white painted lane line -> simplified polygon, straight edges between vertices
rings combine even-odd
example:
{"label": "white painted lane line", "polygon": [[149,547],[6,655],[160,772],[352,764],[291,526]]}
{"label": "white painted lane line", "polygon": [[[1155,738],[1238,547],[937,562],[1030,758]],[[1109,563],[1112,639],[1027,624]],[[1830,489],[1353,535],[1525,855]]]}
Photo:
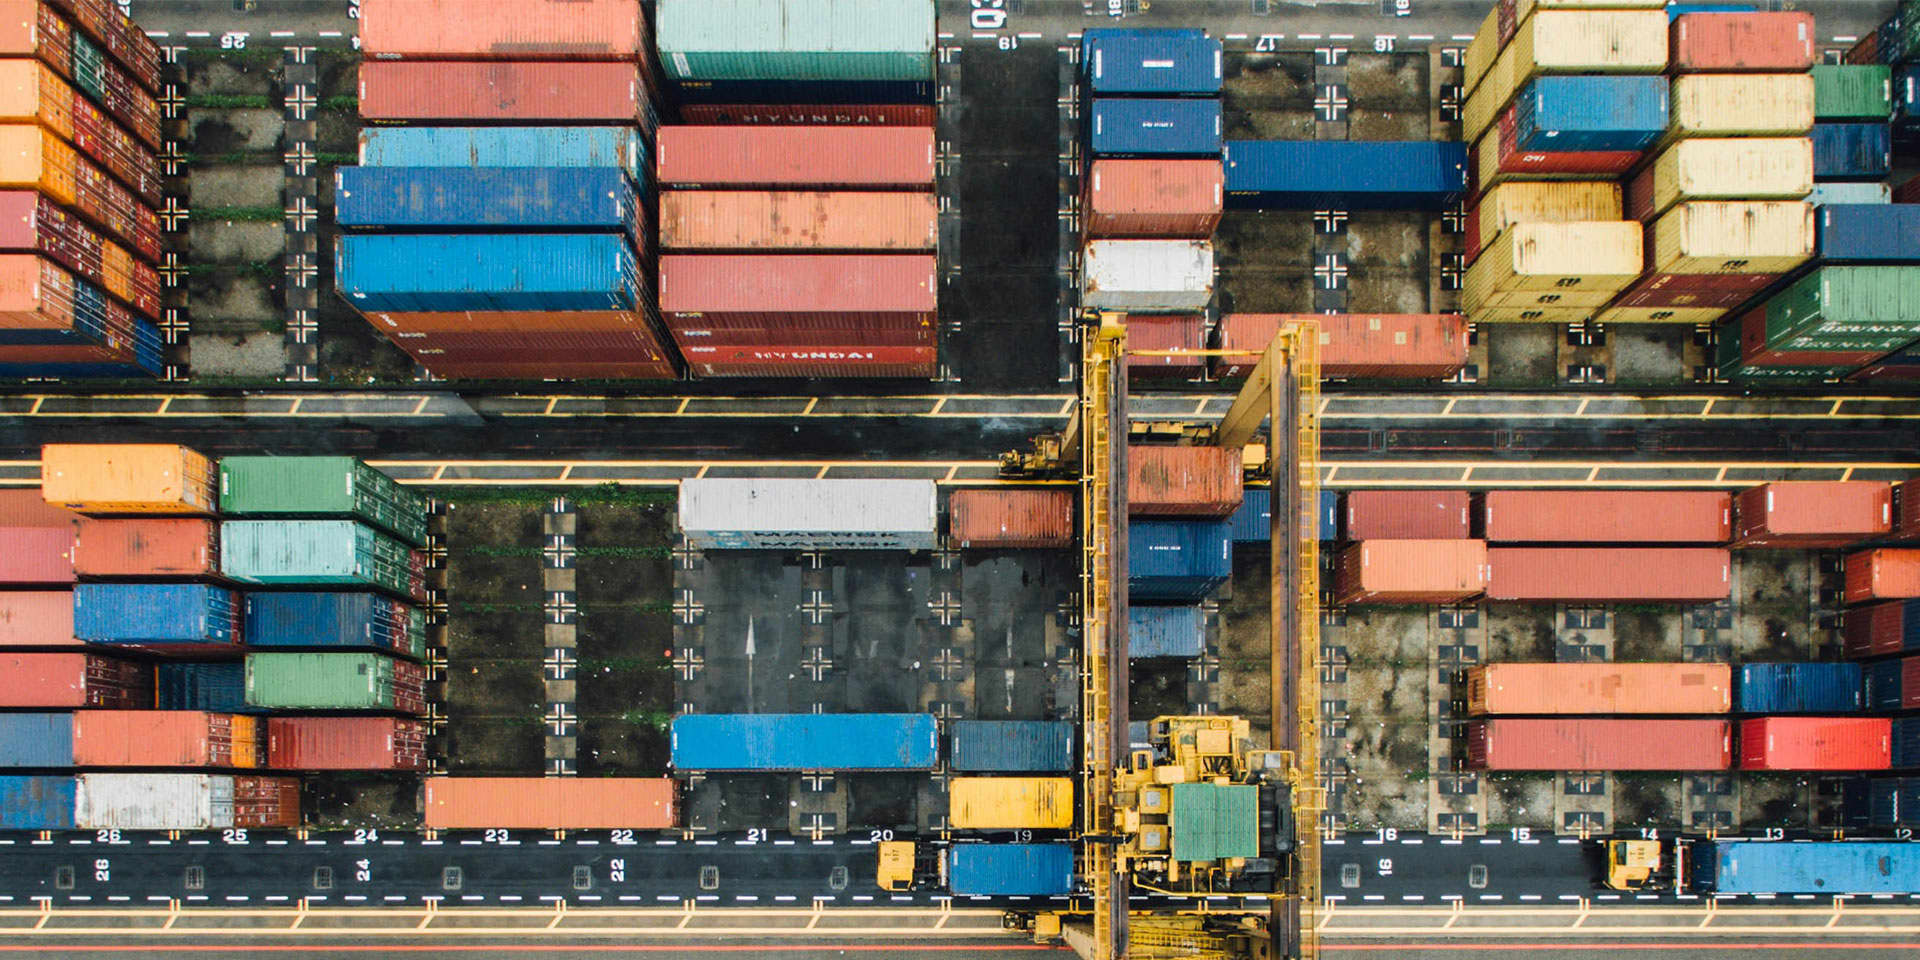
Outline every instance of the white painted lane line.
{"label": "white painted lane line", "polygon": [[151,38],[167,38],[170,34],[166,31],[146,31],[146,35]]}
{"label": "white painted lane line", "polygon": [[277,38],[284,37],[292,37],[297,34],[293,31],[270,31],[268,36]]}
{"label": "white painted lane line", "polygon": [[1224,39],[1229,40],[1244,40],[1249,38],[1249,34],[1239,33],[1225,34]]}
{"label": "white painted lane line", "polygon": [[1473,35],[1459,35],[1451,35],[1451,40],[1462,41],[1470,41],[1474,39]]}
{"label": "white painted lane line", "polygon": [[211,36],[210,32],[204,31],[186,31],[185,36],[192,38],[205,38]]}
{"label": "white painted lane line", "polygon": [[341,31],[319,31],[318,36],[325,38],[337,38],[342,36]]}
{"label": "white painted lane line", "polygon": [[1412,34],[1407,38],[1411,41],[1431,41],[1435,39],[1434,35]]}
{"label": "white painted lane line", "polygon": [[1363,895],[1363,900],[1368,901],[1382,901],[1385,899],[1384,895]]}

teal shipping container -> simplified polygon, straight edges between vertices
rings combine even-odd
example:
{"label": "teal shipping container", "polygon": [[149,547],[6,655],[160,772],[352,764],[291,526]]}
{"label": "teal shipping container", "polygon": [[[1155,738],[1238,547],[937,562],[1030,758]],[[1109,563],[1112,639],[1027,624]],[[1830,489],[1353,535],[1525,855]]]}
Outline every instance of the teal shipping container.
{"label": "teal shipping container", "polygon": [[389,476],[351,457],[308,456],[302,457],[240,456],[223,458],[219,464],[219,500],[221,513],[230,516],[351,517],[361,519],[415,546],[424,546],[427,533],[427,498],[404,488]]}
{"label": "teal shipping container", "polygon": [[662,66],[668,77],[677,80],[869,81],[931,81],[935,42],[935,8],[932,0],[658,0],[655,33]]}
{"label": "teal shipping container", "polygon": [[251,584],[349,584],[381,588],[406,599],[425,600],[424,565],[420,556],[396,540],[350,520],[235,520],[221,524],[221,571],[228,577]]}

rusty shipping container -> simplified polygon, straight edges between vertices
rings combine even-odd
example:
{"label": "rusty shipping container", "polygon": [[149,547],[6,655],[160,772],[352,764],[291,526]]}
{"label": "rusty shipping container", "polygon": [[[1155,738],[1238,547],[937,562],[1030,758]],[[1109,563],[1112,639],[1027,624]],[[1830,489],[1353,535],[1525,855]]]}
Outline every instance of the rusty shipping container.
{"label": "rusty shipping container", "polygon": [[169,444],[45,444],[41,450],[42,496],[50,503],[84,514],[213,514],[216,508],[214,461],[186,447]]}
{"label": "rusty shipping container", "polygon": [[607,122],[636,123],[651,130],[654,117],[637,63],[514,61],[478,62],[438,61],[373,61],[362,62],[359,74],[359,102],[361,117],[374,121],[437,121]]}
{"label": "rusty shipping container", "polygon": [[1730,558],[1727,550],[1719,548],[1583,547],[1492,547],[1487,550],[1490,569],[1486,599],[1500,601],[1601,603],[1619,602],[1712,603],[1730,596]]}
{"label": "rusty shipping container", "polygon": [[1720,491],[1590,490],[1495,490],[1479,495],[1475,516],[1480,536],[1492,543],[1581,543],[1610,544],[1671,543],[1726,544],[1731,538],[1731,495]]}
{"label": "rusty shipping container", "polygon": [[1897,488],[1893,496],[1893,533],[1898,540],[1920,540],[1920,474],[1907,477]]}
{"label": "rusty shipping container", "polygon": [[1920,598],[1920,549],[1881,548],[1854,553],[1847,556],[1844,563],[1844,602],[1851,604],[1880,600]]}
{"label": "rusty shipping container", "polygon": [[1465,365],[1468,347],[1465,317],[1453,314],[1223,314],[1219,326],[1218,349],[1235,353],[1213,359],[1216,378],[1241,378],[1250,374],[1281,325],[1290,321],[1311,319],[1319,325],[1321,375],[1327,378],[1427,379],[1451,377]]}
{"label": "rusty shipping container", "polygon": [[949,540],[962,549],[1006,548],[1066,548],[1072,546],[1076,532],[1073,490],[1065,488],[1021,489],[993,488],[955,490],[948,500]]}
{"label": "rusty shipping container", "polygon": [[659,196],[659,242],[661,250],[740,251],[862,251],[917,252],[935,250],[938,237],[938,203],[932,193],[847,191],[833,192],[702,191],[668,191]]}
{"label": "rusty shipping container", "polygon": [[218,577],[218,522],[200,518],[85,518],[78,523],[73,565],[80,575],[98,577]]}
{"label": "rusty shipping container", "polygon": [[1676,72],[1798,72],[1810,70],[1815,61],[1814,17],[1810,12],[1717,12],[1688,14],[1675,17],[1670,27],[1669,64]]}
{"label": "rusty shipping container", "polygon": [[679,112],[682,122],[697,125],[738,125],[883,126],[933,127],[936,119],[935,107],[928,104],[793,104],[771,103],[713,104],[682,103]]}
{"label": "rusty shipping container", "polygon": [[0,592],[0,648],[71,648],[85,645],[74,636],[73,603],[71,590],[11,590]]}
{"label": "rusty shipping container", "polygon": [[[1198,379],[1205,375],[1208,357],[1200,352],[1206,349],[1206,317],[1200,314],[1135,315],[1126,318],[1128,355],[1126,359],[1130,377],[1149,379]],[[1146,355],[1137,351],[1176,351],[1195,351],[1189,354]]]}
{"label": "rusty shipping container", "polygon": [[77,30],[117,60],[141,86],[153,93],[161,93],[161,54],[155,43],[130,18],[114,0],[48,0],[72,21]]}
{"label": "rusty shipping container", "polygon": [[0,250],[29,251],[44,254],[82,277],[105,288],[111,294],[153,320],[160,317],[160,278],[153,268],[137,260],[128,250],[105,238],[75,216],[58,207],[51,198],[33,191],[0,191]]}
{"label": "rusty shipping container", "polygon": [[232,777],[234,788],[234,823],[235,827],[296,829],[302,825],[299,779],[290,777],[269,777],[242,775]]}
{"label": "rusty shipping container", "polygon": [[1468,671],[1468,709],[1472,715],[1689,714],[1728,713],[1732,703],[1732,671],[1728,664],[1688,663],[1501,663],[1474,667]]}
{"label": "rusty shipping container", "polygon": [[1773,547],[1820,548],[1843,547],[1867,538],[1884,535],[1891,531],[1891,486],[1885,483],[1864,481],[1815,482],[1771,482],[1739,493],[1735,503],[1735,547]]}
{"label": "rusty shipping container", "polygon": [[729,346],[678,341],[691,373],[698,377],[853,378],[933,378],[937,369],[937,350],[932,347],[889,346],[870,347],[813,345],[809,346]]}
{"label": "rusty shipping container", "polygon": [[677,781],[670,778],[449,777],[439,776],[424,778],[421,793],[424,826],[430,829],[467,829],[594,830],[617,829],[659,830],[677,827]]}
{"label": "rusty shipping container", "polygon": [[935,173],[935,139],[931,127],[711,126],[674,126],[659,129],[655,147],[656,183],[663,189],[745,189],[932,190]]}
{"label": "rusty shipping container", "polygon": [[1224,172],[1218,160],[1104,158],[1093,160],[1086,178],[1086,231],[1090,238],[1208,239],[1222,216]]}
{"label": "rusty shipping container", "polygon": [[1434,540],[1471,538],[1470,495],[1465,491],[1399,490],[1352,490],[1345,495],[1345,537],[1352,540]]}
{"label": "rusty shipping container", "polygon": [[1471,721],[1467,727],[1468,767],[1480,770],[1603,771],[1718,771],[1732,768],[1732,723],[1723,719],[1557,718],[1499,718]]}
{"label": "rusty shipping container", "polygon": [[1889,769],[1891,762],[1891,721],[1885,718],[1845,717],[1767,717],[1743,720],[1739,723],[1740,769],[1751,770],[1865,771]]}
{"label": "rusty shipping container", "polygon": [[0,653],[0,705],[9,708],[94,708],[127,709],[151,708],[154,702],[153,671],[147,664],[84,653]]}
{"label": "rusty shipping container", "polygon": [[843,343],[864,343],[861,332],[868,329],[922,329],[935,323],[937,262],[935,256],[862,254],[672,254],[659,259],[659,309],[668,326],[677,331],[686,326],[709,329],[728,323],[776,331],[792,326],[850,331]]}
{"label": "rusty shipping container", "polygon": [[150,262],[160,259],[160,227],[157,214],[100,169],[51,132],[36,126],[17,124],[0,124],[0,187],[37,189],[114,238],[127,244]]}
{"label": "rusty shipping container", "polygon": [[290,770],[419,770],[427,768],[424,743],[427,729],[422,721],[404,718],[361,716],[310,716],[265,718],[266,767]]}
{"label": "rusty shipping container", "polygon": [[1238,508],[1243,497],[1241,450],[1211,446],[1130,445],[1127,453],[1129,514],[1136,516],[1178,516],[1227,517]]}
{"label": "rusty shipping container", "polygon": [[1852,607],[1843,612],[1842,621],[1843,655],[1851,660],[1920,651],[1920,604],[1910,599]]}
{"label": "rusty shipping container", "polygon": [[1463,539],[1431,540],[1368,540],[1349,546],[1340,554],[1335,581],[1337,603],[1412,604],[1447,603],[1469,599],[1485,592],[1488,584],[1488,551],[1484,541]]}
{"label": "rusty shipping container", "polygon": [[359,0],[359,36],[363,53],[373,59],[633,60],[652,54],[644,17],[636,0],[521,0],[512,4],[493,0]]}
{"label": "rusty shipping container", "polygon": [[124,710],[95,710],[75,713],[73,720],[73,753],[76,767],[221,767],[250,768],[262,766],[265,752],[256,717],[194,711]]}

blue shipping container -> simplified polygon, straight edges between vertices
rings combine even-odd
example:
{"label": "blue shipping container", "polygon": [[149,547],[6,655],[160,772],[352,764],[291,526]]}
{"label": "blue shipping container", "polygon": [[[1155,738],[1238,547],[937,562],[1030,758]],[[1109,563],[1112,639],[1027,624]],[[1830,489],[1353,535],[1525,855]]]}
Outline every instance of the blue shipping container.
{"label": "blue shipping container", "polygon": [[671,765],[679,770],[797,771],[802,770],[925,770],[934,767],[939,747],[936,718],[927,714],[690,714],[673,718],[670,739]]}
{"label": "blue shipping container", "polygon": [[956,771],[1010,772],[1048,772],[1069,771],[1076,767],[1073,723],[1061,721],[954,721],[950,723],[949,766]]}
{"label": "blue shipping container", "polygon": [[[1920,825],[1920,777],[1881,778],[1856,781],[1862,786],[1851,792],[1844,787],[1854,786],[1855,780],[1843,785],[1843,813],[1852,826],[1888,827]],[[1855,792],[1864,793],[1864,797],[1857,796]],[[1852,809],[1847,808],[1850,802],[1855,805]]]}
{"label": "blue shipping container", "polygon": [[1669,3],[1665,9],[1671,21],[1683,15],[1698,13],[1733,13],[1756,12],[1762,9],[1757,5],[1745,3]]}
{"label": "blue shipping container", "polygon": [[1740,665],[1736,679],[1735,713],[1842,713],[1860,711],[1862,700],[1862,676],[1860,665],[1855,663],[1756,663]]}
{"label": "blue shipping container", "polygon": [[1213,99],[1101,99],[1092,102],[1091,115],[1087,120],[1092,153],[1103,156],[1221,155],[1222,117],[1220,101]]}
{"label": "blue shipping container", "polygon": [[416,650],[397,651],[391,638],[405,633],[414,610],[396,601],[376,594],[357,592],[251,592],[245,596],[245,636],[250,647],[366,648],[418,656]]}
{"label": "blue shipping container", "polygon": [[1776,841],[1708,841],[1697,844],[1689,886],[1697,892],[1796,894],[1853,894],[1920,892],[1920,844],[1879,842],[1831,841],[1792,842]]}
{"label": "blue shipping container", "polygon": [[[1244,488],[1242,505],[1228,518],[1232,528],[1232,540],[1237,543],[1269,543],[1271,536],[1271,488],[1249,486]],[[1317,522],[1318,539],[1322,541],[1338,540],[1339,508],[1339,494],[1332,490],[1320,490],[1319,495],[1319,508]]]}
{"label": "blue shipping container", "polygon": [[1863,668],[1864,709],[1868,711],[1892,711],[1901,709],[1903,685],[1900,660],[1884,660],[1865,664]]}
{"label": "blue shipping container", "polygon": [[1816,211],[1817,239],[1816,257],[1823,263],[1871,263],[1904,264],[1920,263],[1920,204],[1839,204],[1823,206]]}
{"label": "blue shipping container", "polygon": [[1129,606],[1128,658],[1195,657],[1204,652],[1204,619],[1200,608],[1193,606],[1146,606],[1135,604]]}
{"label": "blue shipping container", "polygon": [[630,178],[644,184],[651,165],[646,142],[632,126],[626,127],[367,127],[359,136],[359,161],[362,165],[384,167],[431,167],[464,166],[477,167],[613,167],[625,170]]}
{"label": "blue shipping container", "polygon": [[1668,79],[1660,76],[1594,76],[1543,76],[1528,83],[1515,103],[1517,141],[1521,151],[1634,151],[1648,149],[1664,134],[1669,122]]}
{"label": "blue shipping container", "polygon": [[343,235],[336,240],[338,288],[347,301],[360,310],[420,311],[631,310],[638,301],[636,286],[641,282],[632,250],[622,236],[606,234],[420,234],[416,235]]}
{"label": "blue shipping container", "polygon": [[89,642],[156,644],[239,644],[241,640],[241,598],[231,590],[205,584],[81,583],[73,589],[75,637]]}
{"label": "blue shipping container", "polygon": [[1848,204],[1891,204],[1891,189],[1886,183],[1816,182],[1806,201],[1817,206]]}
{"label": "blue shipping container", "polygon": [[1128,565],[1130,598],[1139,602],[1197,603],[1231,576],[1231,524],[1226,521],[1134,520],[1129,522]]}
{"label": "blue shipping container", "polygon": [[1920,769],[1920,716],[1892,718],[1891,743],[1892,767],[1898,769]]}
{"label": "blue shipping container", "polygon": [[1466,187],[1466,145],[1458,142],[1423,141],[1226,141],[1224,145],[1226,206],[1239,209],[1379,209],[1442,210],[1458,202]]}
{"label": "blue shipping container", "polygon": [[73,767],[73,746],[72,715],[68,713],[0,713],[0,767],[27,768]]}
{"label": "blue shipping container", "polygon": [[76,779],[71,776],[0,776],[0,830],[67,830],[75,828]]}
{"label": "blue shipping container", "polygon": [[1886,123],[1816,123],[1811,133],[1814,156],[1814,175],[1817,180],[1877,180],[1885,178],[1891,171],[1891,133]]}
{"label": "blue shipping container", "polygon": [[245,698],[245,669],[242,660],[212,663],[190,663],[160,662],[155,667],[156,708],[163,710],[195,710],[230,713],[265,713],[266,709],[247,705]]}
{"label": "blue shipping container", "polygon": [[1073,850],[1070,844],[1007,844],[959,843],[948,848],[945,857],[948,888],[953,895],[996,896],[1047,896],[1070,893],[1073,887]]}
{"label": "blue shipping container", "polygon": [[1140,94],[1153,95],[1218,95],[1222,85],[1223,44],[1197,31],[1099,28],[1086,31],[1082,41],[1083,64],[1088,76],[1090,90],[1095,96]]}
{"label": "blue shipping container", "polygon": [[348,227],[455,228],[459,229],[542,228],[636,232],[637,203],[634,184],[616,168],[518,167],[484,168],[454,167],[343,167],[336,169],[336,222]]}

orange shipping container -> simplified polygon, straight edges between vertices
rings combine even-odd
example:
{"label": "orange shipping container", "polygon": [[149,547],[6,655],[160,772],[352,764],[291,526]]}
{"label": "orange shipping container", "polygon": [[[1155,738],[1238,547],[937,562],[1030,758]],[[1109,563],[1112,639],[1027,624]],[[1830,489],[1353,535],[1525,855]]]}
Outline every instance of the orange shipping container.
{"label": "orange shipping container", "polygon": [[1682,72],[1803,72],[1815,65],[1814,18],[1810,12],[1761,12],[1700,13],[1678,16],[1670,26],[1670,66]]}
{"label": "orange shipping container", "polygon": [[1091,165],[1087,180],[1087,234],[1094,238],[1208,239],[1222,216],[1223,166],[1215,160],[1096,159]]}
{"label": "orange shipping container", "polygon": [[656,830],[677,826],[676,781],[670,778],[595,778],[573,777],[477,778],[429,777],[422,782],[423,823],[429,829],[623,829]]}
{"label": "orange shipping container", "polygon": [[1840,547],[1890,532],[1892,487],[1887,483],[1863,481],[1838,482],[1774,482],[1740,492],[1735,504],[1736,522],[1734,547],[1788,546],[1802,548]]}
{"label": "orange shipping container", "polygon": [[651,130],[655,119],[637,63],[513,61],[472,62],[363,61],[359,75],[360,112],[364,119],[399,121],[563,122],[637,122]]}
{"label": "orange shipping container", "polygon": [[938,244],[937,202],[932,193],[717,191],[668,191],[660,196],[660,248],[666,250],[743,251],[767,250],[824,251],[933,251]]}
{"label": "orange shipping container", "polygon": [[72,27],[43,0],[0,0],[0,57],[35,57],[67,77],[72,74],[71,57]]}
{"label": "orange shipping container", "polygon": [[1851,604],[1878,600],[1920,598],[1920,549],[1897,549],[1883,548],[1851,554],[1846,557],[1844,565],[1844,602]]}
{"label": "orange shipping container", "polygon": [[159,259],[160,228],[157,214],[52,133],[38,126],[19,124],[0,124],[0,187],[36,189],[133,248],[151,262]]}
{"label": "orange shipping container", "polygon": [[25,649],[36,648],[67,648],[85,645],[74,637],[72,592],[58,591],[0,591],[0,647]]}
{"label": "orange shipping container", "polygon": [[1472,668],[1468,674],[1468,709],[1474,715],[1697,714],[1727,713],[1731,708],[1731,666],[1726,664],[1688,663],[1607,663],[1500,663]]}
{"label": "orange shipping container", "polygon": [[1600,490],[1496,490],[1483,494],[1478,511],[1481,535],[1491,543],[1727,543],[1731,533],[1731,496],[1715,491]]}
{"label": "orange shipping container", "polygon": [[359,34],[364,54],[377,59],[494,59],[630,60],[651,53],[638,0],[518,0],[509,4],[498,0],[359,0]]}
{"label": "orange shipping container", "polygon": [[1465,317],[1457,315],[1377,314],[1226,314],[1221,319],[1219,349],[1236,353],[1215,358],[1215,376],[1233,379],[1249,375],[1282,323],[1298,318],[1315,320],[1319,325],[1321,375],[1330,378],[1424,379],[1451,377],[1465,365],[1468,347]]}
{"label": "orange shipping container", "polygon": [[1241,449],[1209,446],[1131,445],[1128,450],[1128,513],[1135,516],[1193,516],[1226,517],[1238,508],[1243,498]]}
{"label": "orange shipping container", "polygon": [[[1126,318],[1129,375],[1136,378],[1159,379],[1198,379],[1204,376],[1207,360],[1205,354],[1206,318],[1199,314],[1147,315],[1134,314]],[[1186,355],[1173,354],[1151,355],[1139,351],[1170,351],[1175,350],[1195,351]]]}
{"label": "orange shipping container", "polygon": [[195,711],[127,710],[101,710],[75,713],[73,724],[73,753],[76,767],[221,767],[252,768],[261,766],[262,753],[256,717]]}
{"label": "orange shipping container", "polygon": [[707,126],[674,125],[659,129],[655,150],[656,184],[663,189],[803,187],[876,190],[931,190],[935,176],[935,140],[933,128],[921,127]]}
{"label": "orange shipping container", "polygon": [[184,446],[164,444],[46,444],[41,451],[43,494],[49,502],[86,514],[211,514],[216,510],[216,474],[212,460]]}
{"label": "orange shipping container", "polygon": [[1502,770],[1591,771],[1648,770],[1725,770],[1732,767],[1732,724],[1725,719],[1549,718],[1501,718],[1472,721],[1467,727],[1468,764],[1471,769]]}
{"label": "orange shipping container", "polygon": [[1351,545],[1341,554],[1336,577],[1337,603],[1419,604],[1457,602],[1485,593],[1488,581],[1488,550],[1484,541],[1459,539],[1439,540],[1372,540]]}
{"label": "orange shipping container", "polygon": [[80,575],[104,577],[147,577],[212,576],[220,574],[218,559],[218,522],[202,518],[111,519],[86,518],[79,522],[75,544],[74,567]]}
{"label": "orange shipping container", "polygon": [[1626,602],[1710,603],[1728,598],[1730,590],[1730,559],[1728,550],[1717,548],[1611,547],[1493,547],[1488,550],[1489,574],[1487,600],[1534,602],[1570,602],[1591,603]]}
{"label": "orange shipping container", "polygon": [[63,138],[111,172],[117,179],[152,203],[161,197],[157,158],[146,146],[79,93],[48,66],[35,60],[0,60],[0,121],[15,123],[37,123]]}
{"label": "orange shipping container", "polygon": [[948,506],[950,540],[960,548],[1062,548],[1072,546],[1074,537],[1074,491],[1065,488],[1041,489],[956,489],[950,496]]}

